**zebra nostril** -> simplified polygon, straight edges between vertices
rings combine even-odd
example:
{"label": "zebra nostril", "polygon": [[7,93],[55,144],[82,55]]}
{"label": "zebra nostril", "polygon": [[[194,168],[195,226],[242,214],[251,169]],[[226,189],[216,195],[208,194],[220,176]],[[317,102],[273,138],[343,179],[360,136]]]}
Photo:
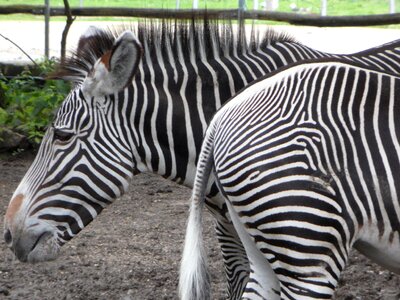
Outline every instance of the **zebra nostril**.
{"label": "zebra nostril", "polygon": [[6,229],[4,233],[4,239],[7,245],[10,245],[12,242],[12,235],[10,230],[8,229]]}

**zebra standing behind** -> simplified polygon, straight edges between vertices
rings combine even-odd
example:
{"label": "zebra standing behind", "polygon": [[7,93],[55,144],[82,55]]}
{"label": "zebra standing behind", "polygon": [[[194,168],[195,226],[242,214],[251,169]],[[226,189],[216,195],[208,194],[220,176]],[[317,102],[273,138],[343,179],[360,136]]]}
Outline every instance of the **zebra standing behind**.
{"label": "zebra standing behind", "polygon": [[350,249],[354,247],[369,258],[392,271],[400,273],[400,92],[400,76],[332,60],[318,61],[296,65],[260,80],[246,88],[220,109],[210,123],[203,144],[194,185],[181,271],[180,289],[182,299],[208,299],[209,286],[201,235],[201,212],[208,183],[217,181],[220,192],[225,196],[230,216],[245,248],[250,263],[251,273],[242,298],[247,299],[330,299],[347,261]]}
{"label": "zebra standing behind", "polygon": [[[254,33],[248,41],[244,35],[242,24],[236,32],[230,24],[219,25],[217,20],[207,19],[176,22],[166,20],[135,25],[126,32],[110,32],[94,28],[81,37],[76,55],[64,61],[57,76],[73,81],[74,87],[64,101],[45,135],[35,160],[13,195],[6,213],[4,239],[19,260],[31,262],[48,260],[57,257],[60,247],[75,236],[103,210],[126,190],[130,177],[139,172],[152,172],[189,187],[193,186],[196,164],[207,125],[217,109],[247,84],[270,72],[295,61],[331,55],[306,47],[285,36],[271,31],[257,39]],[[228,282],[228,292],[231,299],[239,299],[248,279],[249,265],[241,242],[227,215],[227,208],[224,200],[214,185],[208,196],[214,200],[207,205],[217,219],[216,231],[223,255]],[[400,71],[400,41],[342,58],[381,68]]]}

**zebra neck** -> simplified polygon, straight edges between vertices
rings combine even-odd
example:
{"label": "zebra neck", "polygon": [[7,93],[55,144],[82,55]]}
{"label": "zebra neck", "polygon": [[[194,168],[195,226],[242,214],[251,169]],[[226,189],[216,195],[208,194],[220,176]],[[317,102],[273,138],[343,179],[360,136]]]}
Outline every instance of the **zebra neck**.
{"label": "zebra neck", "polygon": [[[177,51],[176,58],[163,55],[159,52],[144,51],[145,55],[129,91],[133,104],[132,111],[128,116],[132,125],[131,129],[136,141],[132,147],[138,170],[142,172],[153,172],[166,178],[191,187],[194,180],[197,159],[200,152],[203,136],[209,122],[216,111],[238,91],[254,80],[291,62],[302,59],[305,53],[313,53],[298,50],[301,45],[292,43],[291,48],[284,43],[274,43],[253,49],[228,51],[224,53],[214,53],[210,58],[201,52],[205,49],[200,49],[191,56],[184,55],[182,49]],[[286,52],[292,51],[290,55]]]}

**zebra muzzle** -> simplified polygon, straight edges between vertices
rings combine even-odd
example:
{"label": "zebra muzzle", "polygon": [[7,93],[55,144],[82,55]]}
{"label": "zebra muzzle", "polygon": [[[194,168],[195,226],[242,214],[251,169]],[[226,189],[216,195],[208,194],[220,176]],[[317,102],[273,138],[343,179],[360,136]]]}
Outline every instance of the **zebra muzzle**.
{"label": "zebra muzzle", "polygon": [[54,260],[58,255],[59,247],[54,237],[53,232],[48,230],[39,224],[36,224],[37,228],[29,228],[26,230],[20,231],[20,235],[11,233],[10,229],[6,228],[5,227],[4,236],[5,241],[10,249],[12,251],[19,261],[23,262],[36,263],[36,262]]}

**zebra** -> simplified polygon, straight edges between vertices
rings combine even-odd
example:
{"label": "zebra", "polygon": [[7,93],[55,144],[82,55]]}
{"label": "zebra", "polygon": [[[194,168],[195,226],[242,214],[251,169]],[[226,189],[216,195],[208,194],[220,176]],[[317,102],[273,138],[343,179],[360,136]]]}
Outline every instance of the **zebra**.
{"label": "zebra", "polygon": [[[152,172],[189,187],[193,186],[197,161],[204,132],[215,111],[239,90],[254,80],[294,61],[332,56],[309,48],[284,35],[271,31],[258,38],[255,32],[247,41],[243,24],[236,31],[232,25],[220,25],[218,21],[206,17],[203,21],[195,18],[189,21],[175,22],[166,20],[141,23],[132,27],[113,31],[91,28],[80,39],[76,53],[62,63],[55,77],[73,81],[73,88],[62,104],[46,133],[34,161],[14,193],[5,216],[4,239],[19,260],[33,262],[54,259],[58,256],[60,247],[76,235],[106,207],[125,191],[132,176],[141,172]],[[228,294],[231,299],[239,298],[248,279],[249,266],[244,249],[229,218],[225,201],[215,185],[208,196],[214,200],[206,205],[216,217],[216,233],[222,249],[228,285]],[[391,44],[345,57],[378,68],[399,70],[400,43],[395,41]]]}
{"label": "zebra", "polygon": [[201,211],[210,182],[216,182],[226,201],[231,219],[244,245],[251,267],[250,277],[243,295],[243,299],[331,299],[352,247],[389,270],[400,273],[400,204],[399,200],[400,188],[400,78],[397,74],[381,71],[336,59],[321,59],[295,64],[256,81],[240,92],[217,112],[211,122],[204,138],[191,200],[191,206],[181,267],[180,294],[182,299],[209,299],[209,285],[201,232]]}

